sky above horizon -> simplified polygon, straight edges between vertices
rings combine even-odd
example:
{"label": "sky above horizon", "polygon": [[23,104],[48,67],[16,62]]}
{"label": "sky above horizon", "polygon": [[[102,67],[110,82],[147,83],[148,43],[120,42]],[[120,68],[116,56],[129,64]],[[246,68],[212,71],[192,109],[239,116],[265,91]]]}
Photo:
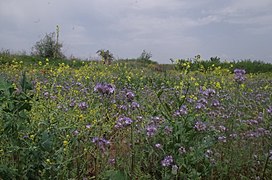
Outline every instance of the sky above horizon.
{"label": "sky above horizon", "polygon": [[83,58],[93,58],[97,56],[96,51],[100,49],[109,49],[116,58],[134,58],[139,57],[143,50],[152,53],[152,59],[160,63],[170,63],[170,58],[180,58],[184,59],[192,58],[199,53],[204,60],[217,56],[224,60],[242,60],[246,59],[259,60],[272,63],[272,0],[230,0],[226,1],[212,0],[53,0],[25,0],[21,1],[15,0],[0,0],[0,49],[9,49],[13,52],[23,51],[30,52],[33,45],[48,33],[55,31],[58,24],[60,28],[60,42],[64,44],[63,51],[67,57],[72,56]]}

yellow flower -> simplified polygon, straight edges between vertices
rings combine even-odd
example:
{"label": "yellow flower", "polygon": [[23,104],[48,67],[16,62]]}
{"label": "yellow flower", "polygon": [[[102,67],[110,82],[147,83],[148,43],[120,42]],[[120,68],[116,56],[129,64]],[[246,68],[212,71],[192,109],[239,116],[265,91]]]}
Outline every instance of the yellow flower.
{"label": "yellow flower", "polygon": [[216,82],[215,86],[217,87],[215,88],[221,89],[221,85],[220,82]]}
{"label": "yellow flower", "polygon": [[63,145],[66,146],[67,146],[69,142],[65,140],[64,142],[63,140]]}

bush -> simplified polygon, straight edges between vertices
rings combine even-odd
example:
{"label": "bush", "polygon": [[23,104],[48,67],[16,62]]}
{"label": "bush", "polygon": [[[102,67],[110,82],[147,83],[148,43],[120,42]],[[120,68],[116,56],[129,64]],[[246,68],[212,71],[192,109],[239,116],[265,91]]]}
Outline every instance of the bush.
{"label": "bush", "polygon": [[35,55],[46,58],[63,58],[65,57],[63,53],[61,52],[62,44],[58,42],[58,35],[55,41],[55,34],[54,32],[52,33],[46,34],[44,38],[37,42],[36,43],[32,49],[32,55]]}

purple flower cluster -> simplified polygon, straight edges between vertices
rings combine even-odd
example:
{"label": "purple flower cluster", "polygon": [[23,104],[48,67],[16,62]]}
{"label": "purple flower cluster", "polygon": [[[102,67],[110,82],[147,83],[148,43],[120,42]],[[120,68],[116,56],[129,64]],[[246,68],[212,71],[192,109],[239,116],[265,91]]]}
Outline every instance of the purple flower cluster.
{"label": "purple flower cluster", "polygon": [[126,95],[127,100],[130,102],[134,99],[135,95],[135,94],[131,92],[127,92]]}
{"label": "purple flower cluster", "polygon": [[133,120],[132,120],[128,117],[120,117],[117,121],[115,125],[115,128],[121,128],[126,127],[132,124]]}
{"label": "purple flower cluster", "polygon": [[245,81],[245,77],[246,71],[243,69],[236,69],[234,70],[235,76],[234,78],[237,83],[241,83]]}
{"label": "purple flower cluster", "polygon": [[99,149],[103,152],[105,151],[106,147],[110,145],[110,141],[109,141],[104,138],[94,137],[92,140],[92,142],[96,144]]}
{"label": "purple flower cluster", "polygon": [[86,110],[88,108],[88,104],[85,102],[80,102],[78,105],[79,109],[82,110]]}
{"label": "purple flower cluster", "polygon": [[179,116],[186,115],[188,113],[188,109],[187,109],[186,105],[182,105],[179,110],[175,111],[174,116]]}
{"label": "purple flower cluster", "polygon": [[267,110],[268,113],[272,115],[272,106],[270,106]]}
{"label": "purple flower cluster", "polygon": [[200,121],[197,121],[194,126],[195,130],[200,131],[205,131],[207,127],[206,124]]}
{"label": "purple flower cluster", "polygon": [[102,95],[106,95],[113,94],[115,90],[115,87],[113,85],[109,84],[98,83],[94,88],[94,92],[98,92],[102,94]]}
{"label": "purple flower cluster", "polygon": [[140,105],[136,102],[132,102],[130,106],[132,109],[133,110],[134,110],[140,107]]}
{"label": "purple flower cluster", "polygon": [[157,131],[157,129],[155,125],[150,125],[146,128],[147,136],[151,137],[149,136],[154,136]]}
{"label": "purple flower cluster", "polygon": [[211,97],[215,95],[216,91],[213,89],[208,88],[207,90],[206,88],[206,90],[202,92],[202,94],[208,97]]}
{"label": "purple flower cluster", "polygon": [[173,162],[173,158],[170,154],[170,156],[166,156],[161,162],[161,164],[163,167],[167,167],[171,165]]}

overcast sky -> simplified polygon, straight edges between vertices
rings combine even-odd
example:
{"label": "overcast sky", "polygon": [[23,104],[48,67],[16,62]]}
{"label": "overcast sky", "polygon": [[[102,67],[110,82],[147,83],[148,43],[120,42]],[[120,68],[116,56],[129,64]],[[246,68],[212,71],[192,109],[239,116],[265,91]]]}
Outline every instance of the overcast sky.
{"label": "overcast sky", "polygon": [[128,58],[139,57],[144,49],[153,54],[152,58],[160,63],[170,63],[169,58],[192,58],[199,53],[204,60],[218,55],[221,59],[234,60],[248,59],[255,60],[261,60],[272,63],[272,0],[0,0],[0,49],[9,49],[16,52],[24,50],[30,52],[32,46],[46,34],[55,31],[57,24],[60,28],[60,41],[64,44],[63,51],[68,56],[72,55],[83,58],[94,57],[97,50],[102,49],[109,49],[116,58]]}

